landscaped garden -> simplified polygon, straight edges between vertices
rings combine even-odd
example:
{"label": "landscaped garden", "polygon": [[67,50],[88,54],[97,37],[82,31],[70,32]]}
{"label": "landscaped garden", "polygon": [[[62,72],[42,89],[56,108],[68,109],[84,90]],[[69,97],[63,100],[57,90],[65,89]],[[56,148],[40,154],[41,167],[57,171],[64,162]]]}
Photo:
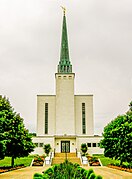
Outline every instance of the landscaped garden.
{"label": "landscaped garden", "polygon": [[101,179],[103,178],[99,175],[96,175],[93,170],[94,169],[85,170],[85,169],[80,167],[79,164],[74,164],[70,162],[67,159],[65,162],[57,165],[55,165],[52,167],[43,172],[43,174],[39,174],[39,173],[34,174],[34,179],[76,179],[74,178],[79,179]]}
{"label": "landscaped garden", "polygon": [[106,157],[102,154],[93,154],[93,157],[95,157],[99,158],[103,166],[106,166],[112,163],[118,162],[118,160],[115,160],[108,157]]}
{"label": "landscaped garden", "polygon": [[25,167],[30,166],[31,163],[33,158],[35,157],[33,156],[30,156],[26,157],[16,158],[14,161],[14,167],[11,166],[11,157],[6,157],[2,160],[0,160],[0,173],[1,173],[13,170],[18,169]]}

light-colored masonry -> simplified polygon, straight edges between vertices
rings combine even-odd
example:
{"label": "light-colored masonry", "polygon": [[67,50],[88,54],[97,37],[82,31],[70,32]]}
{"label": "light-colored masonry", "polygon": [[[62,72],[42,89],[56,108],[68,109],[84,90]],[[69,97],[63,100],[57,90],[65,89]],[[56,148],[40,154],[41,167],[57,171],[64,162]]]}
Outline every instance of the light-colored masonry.
{"label": "light-colored masonry", "polygon": [[[35,149],[34,153],[42,154],[43,152],[43,145],[46,144],[50,143],[53,151],[55,149],[56,152],[61,152],[61,141],[69,141],[70,143],[70,152],[75,152],[76,150],[80,151],[80,147],[82,143],[89,143],[90,147],[88,147],[88,152],[92,154],[93,153],[103,153],[103,149],[99,149],[99,144],[101,137],[97,136],[94,136],[93,113],[93,95],[74,95],[74,77],[75,75],[73,73],[69,74],[57,74],[59,73],[55,74],[56,82],[56,95],[38,95],[37,98],[37,137],[33,138],[33,142],[37,144],[37,146]],[[45,134],[45,104],[48,103],[48,134]],[[85,123],[86,129],[85,134],[83,134],[82,119],[82,103],[86,104],[85,105]]]}
{"label": "light-colored masonry", "polygon": [[69,55],[68,40],[67,30],[66,23],[66,17],[64,12],[63,18],[62,31],[62,35],[60,59],[57,69],[59,69],[55,75],[56,85],[56,95],[38,95],[37,98],[37,137],[33,137],[33,142],[36,143],[36,147],[34,153],[43,154],[43,148],[44,144],[50,144],[53,151],[58,152],[73,152],[80,151],[81,143],[87,143],[88,147],[88,153],[103,153],[103,149],[99,149],[99,143],[102,138],[98,136],[94,136],[93,108],[93,95],[74,95],[74,83],[75,75],[72,71],[72,66]]}

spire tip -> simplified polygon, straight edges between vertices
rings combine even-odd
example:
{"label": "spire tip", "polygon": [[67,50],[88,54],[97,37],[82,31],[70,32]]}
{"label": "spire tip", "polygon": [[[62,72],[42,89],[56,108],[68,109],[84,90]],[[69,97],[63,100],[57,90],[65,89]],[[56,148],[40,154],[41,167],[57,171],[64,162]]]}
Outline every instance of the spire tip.
{"label": "spire tip", "polygon": [[63,11],[64,15],[65,17],[66,8],[62,6],[61,7]]}

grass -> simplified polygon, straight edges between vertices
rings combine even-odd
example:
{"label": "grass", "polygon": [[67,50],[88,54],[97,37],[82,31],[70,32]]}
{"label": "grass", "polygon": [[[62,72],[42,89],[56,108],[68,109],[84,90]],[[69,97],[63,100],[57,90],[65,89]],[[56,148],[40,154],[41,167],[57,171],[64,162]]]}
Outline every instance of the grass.
{"label": "grass", "polygon": [[[35,157],[31,156],[27,156],[29,157],[25,157],[17,158],[15,160],[15,165],[19,165],[24,164],[24,166],[30,166],[31,163],[33,158]],[[11,166],[11,157],[6,157],[2,160],[0,160],[0,167],[5,166]]]}
{"label": "grass", "polygon": [[99,158],[100,159],[103,166],[107,166],[108,164],[117,162],[118,160],[111,159],[108,157],[106,157],[102,154],[93,154],[93,156]]}

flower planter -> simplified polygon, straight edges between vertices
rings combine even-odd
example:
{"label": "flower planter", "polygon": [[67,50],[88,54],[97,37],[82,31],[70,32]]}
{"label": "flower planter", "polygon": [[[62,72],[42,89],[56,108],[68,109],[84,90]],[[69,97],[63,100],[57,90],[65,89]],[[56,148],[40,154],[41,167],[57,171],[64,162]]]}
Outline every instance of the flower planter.
{"label": "flower planter", "polygon": [[92,166],[101,166],[101,165],[98,159],[94,157],[90,156],[86,157],[88,158],[89,165]]}
{"label": "flower planter", "polygon": [[39,157],[35,157],[33,162],[32,166],[43,166],[44,162],[44,157],[42,156],[37,156]]}

